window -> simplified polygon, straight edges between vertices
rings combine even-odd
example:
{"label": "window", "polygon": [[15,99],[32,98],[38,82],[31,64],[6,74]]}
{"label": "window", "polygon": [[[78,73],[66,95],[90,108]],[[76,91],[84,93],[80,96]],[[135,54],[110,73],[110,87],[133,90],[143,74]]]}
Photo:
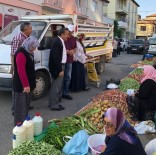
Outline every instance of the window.
{"label": "window", "polygon": [[140,31],[146,31],[146,26],[141,26],[140,29]]}
{"label": "window", "polygon": [[57,36],[58,35],[58,31],[63,27],[65,26],[61,25],[57,25],[53,24],[51,25],[50,25],[47,31],[42,39],[42,41],[41,41],[39,49],[42,50],[50,49],[51,47],[51,45],[53,38]]}
{"label": "window", "polygon": [[81,6],[82,4],[81,0],[76,0],[76,4],[77,6]]}
{"label": "window", "polygon": [[96,12],[98,6],[98,2],[95,0],[93,0],[93,7],[92,11]]}

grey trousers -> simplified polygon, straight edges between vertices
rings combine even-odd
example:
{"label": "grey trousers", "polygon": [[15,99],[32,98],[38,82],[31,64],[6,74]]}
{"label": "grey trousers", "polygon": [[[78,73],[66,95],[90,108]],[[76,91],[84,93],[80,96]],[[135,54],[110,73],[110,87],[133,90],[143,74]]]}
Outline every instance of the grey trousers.
{"label": "grey trousers", "polygon": [[57,108],[59,104],[60,92],[61,90],[63,77],[59,77],[56,79],[52,79],[51,90],[50,88],[49,99],[49,106],[48,104],[49,108]]}
{"label": "grey trousers", "polygon": [[30,93],[28,94],[23,92],[21,93],[16,93],[15,91],[14,96],[14,124],[16,127],[17,122],[21,122],[23,123],[25,119],[28,114],[30,103],[31,99],[31,95]]}

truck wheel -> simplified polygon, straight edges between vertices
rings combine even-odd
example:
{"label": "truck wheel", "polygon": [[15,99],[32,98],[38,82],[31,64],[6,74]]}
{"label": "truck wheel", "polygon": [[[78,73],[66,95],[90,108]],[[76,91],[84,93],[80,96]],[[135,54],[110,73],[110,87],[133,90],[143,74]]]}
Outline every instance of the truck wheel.
{"label": "truck wheel", "polygon": [[105,59],[102,55],[102,57],[100,57],[100,59],[99,63],[96,63],[95,66],[97,73],[100,74],[104,72],[105,68]]}
{"label": "truck wheel", "polygon": [[41,98],[46,95],[49,87],[50,82],[49,84],[49,80],[50,81],[48,77],[45,73],[41,71],[37,71],[36,74],[36,87],[32,93],[32,98],[33,100],[37,100],[37,99]]}

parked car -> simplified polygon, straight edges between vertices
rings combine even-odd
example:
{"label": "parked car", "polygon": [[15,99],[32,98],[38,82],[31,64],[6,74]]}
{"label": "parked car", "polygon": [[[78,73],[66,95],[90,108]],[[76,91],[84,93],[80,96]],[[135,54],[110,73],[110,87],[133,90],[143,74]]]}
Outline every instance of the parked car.
{"label": "parked car", "polygon": [[149,37],[148,39],[150,44],[148,52],[150,54],[156,55],[156,37]]}
{"label": "parked car", "polygon": [[130,42],[127,49],[127,53],[143,53],[144,49],[144,40],[140,39],[135,39],[131,41]]}
{"label": "parked car", "polygon": [[128,44],[128,40],[124,38],[120,38],[117,40],[119,40],[121,44],[120,47],[122,51],[123,51],[127,50]]}

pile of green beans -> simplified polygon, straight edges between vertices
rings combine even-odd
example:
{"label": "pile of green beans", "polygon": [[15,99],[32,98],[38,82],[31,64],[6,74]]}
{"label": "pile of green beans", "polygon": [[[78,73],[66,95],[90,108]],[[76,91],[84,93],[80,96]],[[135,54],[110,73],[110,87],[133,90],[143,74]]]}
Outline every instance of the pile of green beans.
{"label": "pile of green beans", "polygon": [[57,150],[54,146],[47,144],[43,142],[27,141],[23,143],[18,147],[9,152],[9,154],[7,155],[63,155],[65,154],[61,153],[61,151]]}
{"label": "pile of green beans", "polygon": [[140,86],[139,82],[136,81],[136,80],[129,78],[127,78],[123,80],[119,86],[119,89],[123,92],[127,92],[127,89],[131,89],[138,90]]}
{"label": "pile of green beans", "polygon": [[138,68],[134,70],[131,74],[143,74],[143,69],[142,68]]}
{"label": "pile of green beans", "polygon": [[153,61],[152,61],[145,60],[141,62],[145,65],[153,65]]}
{"label": "pile of green beans", "polygon": [[78,131],[85,129],[88,133],[89,134],[93,134],[98,132],[98,131],[91,122],[88,121],[87,116],[90,116],[88,115],[94,113],[98,111],[99,111],[99,109],[97,110],[93,110],[92,113],[89,111],[83,114],[87,117],[80,116],[76,116],[76,115],[69,117],[61,119],[55,120],[57,119],[49,121],[50,122],[55,122],[57,125],[57,127],[53,128],[54,127],[49,127],[46,134],[41,141],[43,141],[51,145],[54,145],[58,150],[62,150],[63,146],[64,148],[65,143],[63,139],[64,136],[69,136],[73,137]]}

